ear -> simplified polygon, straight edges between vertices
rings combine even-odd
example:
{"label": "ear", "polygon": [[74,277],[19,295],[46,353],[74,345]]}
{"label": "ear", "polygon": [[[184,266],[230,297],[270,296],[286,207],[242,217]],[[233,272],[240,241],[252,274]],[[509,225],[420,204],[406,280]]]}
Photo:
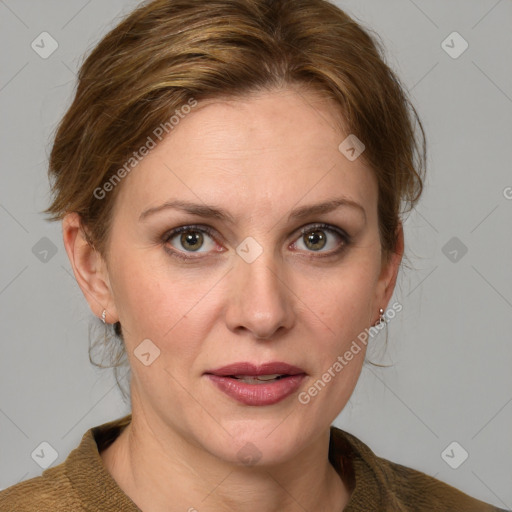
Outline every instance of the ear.
{"label": "ear", "polygon": [[76,279],[92,311],[97,317],[101,318],[102,312],[106,309],[106,323],[117,323],[118,318],[109,281],[107,268],[105,262],[99,253],[85,238],[82,224],[78,213],[74,212],[66,215],[62,221],[63,239],[65,248],[67,253]]}
{"label": "ear", "polygon": [[[396,245],[394,251],[386,257],[384,253],[382,257],[381,272],[377,285],[377,289],[375,299],[377,309],[381,308],[385,310],[393,294],[404,251],[404,235],[402,222],[399,220],[396,232]],[[379,319],[377,318],[375,322]]]}

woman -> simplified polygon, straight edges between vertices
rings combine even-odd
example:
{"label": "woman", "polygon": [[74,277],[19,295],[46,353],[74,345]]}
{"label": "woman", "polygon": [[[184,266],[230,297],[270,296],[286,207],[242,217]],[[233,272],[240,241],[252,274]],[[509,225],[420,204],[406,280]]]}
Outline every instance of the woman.
{"label": "woman", "polygon": [[331,425],[351,396],[359,377],[369,337],[402,305],[390,303],[404,250],[401,214],[419,200],[423,184],[424,140],[415,138],[415,113],[372,38],[342,11],[323,0],[212,0],[156,0],[137,9],[98,44],[81,68],[75,100],[61,122],[49,160],[55,199],[46,212],[62,221],[64,243],[78,283],[94,314],[113,327],[129,359],[132,414],[89,430],[65,462],[0,493],[0,510],[245,511],[498,510],[416,470],[379,458],[357,438]]}

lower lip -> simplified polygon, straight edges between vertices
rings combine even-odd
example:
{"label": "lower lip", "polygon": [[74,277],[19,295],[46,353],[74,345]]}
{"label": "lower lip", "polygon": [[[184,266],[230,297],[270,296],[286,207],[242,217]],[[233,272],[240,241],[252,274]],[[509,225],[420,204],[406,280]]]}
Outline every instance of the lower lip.
{"label": "lower lip", "polygon": [[295,392],[300,386],[306,375],[300,374],[287,377],[264,384],[249,384],[233,378],[211,374],[207,374],[211,381],[222,391],[227,395],[246,405],[258,406],[271,405],[280,402]]}

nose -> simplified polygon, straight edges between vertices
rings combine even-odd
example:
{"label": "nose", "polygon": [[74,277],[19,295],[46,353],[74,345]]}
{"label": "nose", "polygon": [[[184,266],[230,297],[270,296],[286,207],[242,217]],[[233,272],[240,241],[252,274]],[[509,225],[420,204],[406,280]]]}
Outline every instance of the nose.
{"label": "nose", "polygon": [[232,270],[229,274],[230,283],[229,297],[226,312],[226,322],[229,329],[237,333],[248,330],[255,339],[267,340],[275,337],[290,329],[294,321],[294,302],[296,298],[283,269],[273,261],[271,256],[266,256],[265,250],[254,262],[248,263],[241,258],[237,257]]}

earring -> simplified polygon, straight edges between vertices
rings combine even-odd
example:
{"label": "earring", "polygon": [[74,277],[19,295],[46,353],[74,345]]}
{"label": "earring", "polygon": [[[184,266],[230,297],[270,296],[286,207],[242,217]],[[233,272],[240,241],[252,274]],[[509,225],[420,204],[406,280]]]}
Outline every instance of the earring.
{"label": "earring", "polygon": [[104,324],[106,323],[106,310],[104,309],[101,316],[101,319]]}
{"label": "earring", "polygon": [[377,326],[383,323],[386,323],[386,320],[384,316],[384,309],[380,308],[379,311],[379,316],[380,314],[379,320],[373,325],[376,326]]}

